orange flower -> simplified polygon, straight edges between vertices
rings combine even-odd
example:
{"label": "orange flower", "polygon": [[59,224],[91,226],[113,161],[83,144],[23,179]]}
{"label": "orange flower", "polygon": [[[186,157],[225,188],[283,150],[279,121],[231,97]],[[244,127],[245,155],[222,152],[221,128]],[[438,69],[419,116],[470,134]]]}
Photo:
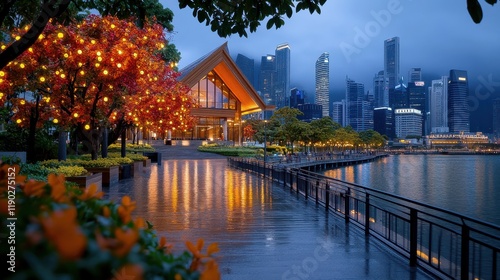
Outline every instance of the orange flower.
{"label": "orange flower", "polygon": [[85,236],[82,232],[76,220],[77,212],[75,206],[67,209],[54,211],[48,217],[44,217],[41,219],[41,223],[47,238],[56,248],[62,258],[70,260],[78,259],[83,253],[85,249],[87,240]]}
{"label": "orange flower", "polygon": [[220,270],[219,272],[218,264],[214,261],[216,260],[211,259],[206,263],[205,268],[201,274],[200,279],[201,280],[217,280],[221,279]]}
{"label": "orange flower", "polygon": [[41,196],[44,192],[44,188],[46,184],[45,182],[37,181],[33,180],[29,180],[22,188],[26,196],[33,196],[37,197]]}
{"label": "orange flower", "polygon": [[105,194],[102,192],[97,192],[97,185],[95,184],[91,184],[89,188],[85,189],[84,193],[77,198],[84,201],[87,200],[88,200],[92,198],[96,198],[100,199]]}
{"label": "orange flower", "polygon": [[202,258],[203,256],[201,253],[201,249],[202,251],[204,241],[200,238],[201,239],[198,239],[196,247],[193,243],[189,242],[191,241],[186,241],[186,246],[191,253],[192,253],[195,258]]}
{"label": "orange flower", "polygon": [[128,223],[131,219],[131,213],[135,208],[136,207],[136,203],[131,200],[129,196],[125,196],[122,198],[122,202],[121,204],[118,208],[118,213],[123,222],[124,223]]}
{"label": "orange flower", "polygon": [[129,253],[130,249],[134,246],[137,241],[139,237],[137,230],[129,229],[124,230],[118,227],[115,231],[115,236],[118,242],[119,242],[118,247],[114,248],[113,253],[118,256],[124,256]]}
{"label": "orange flower", "polygon": [[173,249],[173,244],[167,243],[167,241],[166,237],[162,236],[160,239],[159,243],[157,248],[161,250],[161,249],[165,250],[163,251],[168,254],[171,253],[172,247]]}
{"label": "orange flower", "polygon": [[143,269],[141,265],[137,264],[127,264],[123,266],[114,274],[113,280],[131,279],[138,280],[143,279]]}
{"label": "orange flower", "polygon": [[109,217],[111,216],[111,212],[108,206],[105,206],[102,208],[103,212],[103,216],[105,217]]}
{"label": "orange flower", "polygon": [[65,183],[65,178],[63,174],[55,175],[57,174],[49,174],[48,177],[48,182],[52,189],[51,195],[55,202],[62,202],[66,199],[65,194],[66,190]]}
{"label": "orange flower", "polygon": [[144,228],[145,228],[145,224],[146,226],[144,219],[140,217],[137,217],[134,224],[135,224],[135,227],[139,229]]}

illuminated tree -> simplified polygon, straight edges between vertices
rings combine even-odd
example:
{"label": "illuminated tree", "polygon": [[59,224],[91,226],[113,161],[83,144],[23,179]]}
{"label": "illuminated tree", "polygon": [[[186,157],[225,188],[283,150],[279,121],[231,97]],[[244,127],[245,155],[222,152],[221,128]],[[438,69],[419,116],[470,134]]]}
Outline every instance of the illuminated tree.
{"label": "illuminated tree", "polygon": [[[10,63],[0,74],[4,79],[0,81],[0,91],[7,89],[13,84],[19,84],[18,91],[22,88],[33,92],[37,99],[45,101],[37,103],[44,112],[50,109],[48,114],[40,115],[40,121],[50,120],[63,129],[73,127],[82,132],[82,136],[91,144],[90,148],[93,158],[97,158],[100,134],[103,128],[114,126],[119,130],[124,128],[124,123],[140,125],[150,125],[160,129],[176,127],[185,130],[190,123],[188,117],[192,99],[187,95],[188,89],[176,81],[178,73],[173,71],[163,59],[160,51],[166,44],[162,25],[146,22],[143,28],[138,28],[133,22],[121,20],[114,17],[102,17],[91,15],[80,23],[67,26],[49,23],[32,48],[20,56],[18,60]],[[16,104],[16,109],[13,119],[21,125],[30,117],[29,112]],[[11,91],[3,94],[2,103],[15,93]],[[19,69],[26,69],[27,78],[17,75]],[[24,100],[25,105],[31,100]]]}
{"label": "illuminated tree", "polygon": [[247,141],[253,138],[253,137],[257,131],[255,130],[251,124],[249,124],[244,127],[243,132],[244,137],[246,140]]}

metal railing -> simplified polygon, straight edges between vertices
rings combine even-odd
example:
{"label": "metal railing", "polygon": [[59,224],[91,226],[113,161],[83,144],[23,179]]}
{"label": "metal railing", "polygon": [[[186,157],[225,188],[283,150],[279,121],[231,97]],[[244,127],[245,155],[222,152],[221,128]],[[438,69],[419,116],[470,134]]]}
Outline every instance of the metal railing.
{"label": "metal railing", "polygon": [[499,226],[399,196],[339,180],[299,168],[267,163],[255,160],[238,158],[228,158],[228,164],[232,167],[256,173],[279,183],[309,200],[314,200],[317,204],[324,205],[326,211],[330,211],[344,218],[346,222],[357,225],[368,235],[374,236],[409,260],[409,265],[413,267],[418,266],[441,278],[465,279],[500,279],[500,272],[497,268],[500,264],[500,230]]}

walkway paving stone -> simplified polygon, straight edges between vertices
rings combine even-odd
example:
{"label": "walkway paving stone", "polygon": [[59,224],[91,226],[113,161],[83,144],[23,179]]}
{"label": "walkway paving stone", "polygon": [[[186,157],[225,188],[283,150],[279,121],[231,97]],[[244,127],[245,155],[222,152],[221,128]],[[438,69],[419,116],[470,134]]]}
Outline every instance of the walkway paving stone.
{"label": "walkway paving stone", "polygon": [[162,165],[152,164],[151,168],[146,168],[141,176],[122,181],[117,185],[105,189],[107,198],[117,200],[127,194],[138,203],[135,214],[153,223],[159,235],[176,244],[177,251],[183,249],[182,243],[187,240],[195,241],[200,237],[205,239],[206,244],[217,241],[221,250],[217,255],[223,279],[433,279],[419,269],[411,269],[405,260],[391,252],[374,238],[366,238],[360,229],[345,224],[344,220],[332,214],[326,214],[324,208],[297,196],[281,186],[252,174],[229,168],[224,156],[198,152],[195,147],[167,146],[158,141],[153,144],[162,155]]}

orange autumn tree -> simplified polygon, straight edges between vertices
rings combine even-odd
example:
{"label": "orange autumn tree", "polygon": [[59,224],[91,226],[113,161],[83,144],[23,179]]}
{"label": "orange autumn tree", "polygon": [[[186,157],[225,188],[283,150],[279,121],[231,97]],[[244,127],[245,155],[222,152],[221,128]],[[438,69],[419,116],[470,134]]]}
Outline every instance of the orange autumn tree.
{"label": "orange autumn tree", "polygon": [[[2,70],[0,88],[0,93],[7,84],[20,84],[23,90],[31,91],[41,102],[37,103],[40,110],[50,114],[40,115],[38,122],[50,120],[62,130],[76,129],[87,143],[93,159],[97,158],[102,130],[108,127],[114,129],[115,134],[127,126],[124,124],[150,125],[159,129],[186,128],[190,108],[194,103],[188,95],[188,88],[176,81],[178,74],[162,59],[160,51],[167,43],[161,26],[152,22],[147,23],[140,29],[131,21],[120,20],[114,17],[102,17],[91,15],[81,22],[66,26],[49,24],[32,48]],[[20,98],[12,98],[15,111],[13,118],[19,125],[27,125],[28,121],[32,122],[31,111],[21,109],[20,103],[26,104],[33,101]],[[28,79],[14,73],[24,71]],[[4,103],[10,92],[1,96]]]}

